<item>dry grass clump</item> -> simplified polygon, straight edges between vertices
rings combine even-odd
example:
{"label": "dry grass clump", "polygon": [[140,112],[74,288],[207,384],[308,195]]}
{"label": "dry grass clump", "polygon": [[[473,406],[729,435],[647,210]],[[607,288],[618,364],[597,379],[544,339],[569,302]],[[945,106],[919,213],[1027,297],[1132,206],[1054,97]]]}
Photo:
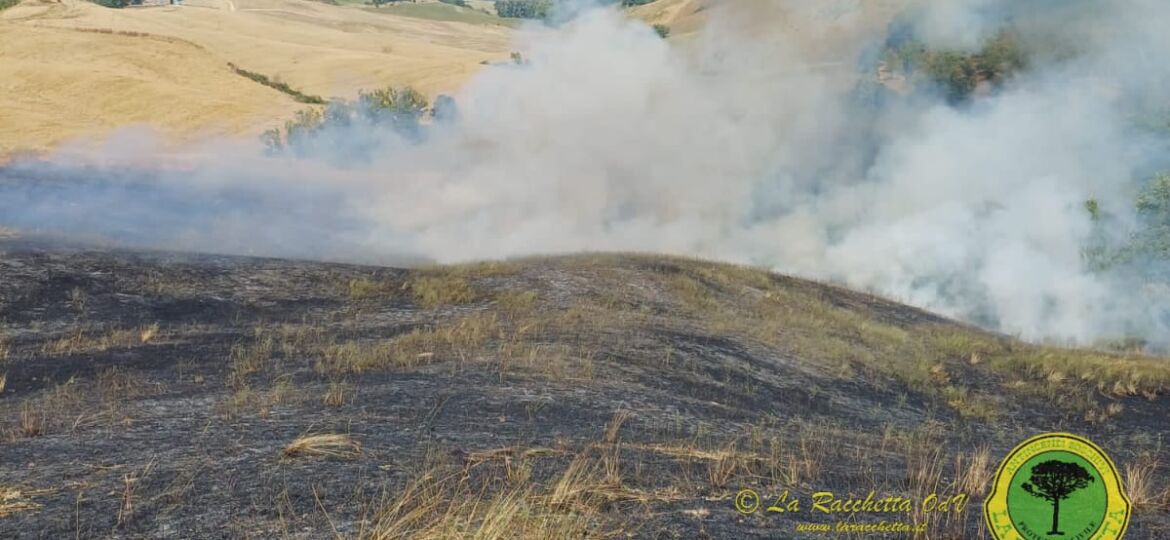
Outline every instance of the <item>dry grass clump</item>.
{"label": "dry grass clump", "polygon": [[159,334],[160,329],[158,323],[135,328],[113,329],[101,334],[95,335],[82,326],[71,334],[58,339],[46,342],[42,347],[42,354],[56,354],[71,355],[75,354],[101,352],[118,348],[127,348],[147,344],[156,338]]}
{"label": "dry grass clump", "polygon": [[349,385],[342,381],[331,381],[328,387],[322,402],[325,406],[335,408],[343,406],[347,402],[350,391]]}
{"label": "dry grass clump", "polygon": [[460,276],[443,274],[434,276],[420,276],[408,282],[407,287],[415,301],[425,308],[431,308],[449,305],[460,305],[469,304],[477,300],[477,295],[470,283],[466,278]]}
{"label": "dry grass clump", "polygon": [[325,457],[341,459],[353,459],[359,457],[362,453],[361,444],[346,434],[317,434],[301,436],[284,448],[282,452],[282,457],[288,459],[307,457]]}
{"label": "dry grass clump", "polygon": [[522,318],[532,313],[538,299],[538,294],[534,291],[505,291],[496,296],[496,302],[499,312],[510,319],[515,319]]}
{"label": "dry grass clump", "polygon": [[100,370],[95,377],[95,386],[103,402],[114,402],[137,399],[154,393],[158,388],[158,384],[152,384],[146,380],[145,374],[140,372],[133,372],[116,366]]}
{"label": "dry grass clump", "polygon": [[994,472],[994,464],[990,447],[985,445],[978,447],[972,452],[968,454],[961,453],[955,456],[954,470],[955,476],[953,484],[957,492],[967,494],[973,497],[981,497],[986,494],[991,484]]}
{"label": "dry grass clump", "polygon": [[20,512],[39,510],[43,506],[32,500],[33,497],[50,494],[55,490],[45,489],[33,490],[10,486],[0,486],[0,520]]}
{"label": "dry grass clump", "polygon": [[401,288],[401,284],[388,279],[383,279],[363,277],[350,280],[347,284],[346,294],[351,301],[361,301],[386,298],[391,297]]}
{"label": "dry grass clump", "polygon": [[251,344],[234,344],[230,351],[228,360],[229,368],[229,386],[238,390],[247,386],[249,376],[266,368],[270,362],[276,349],[276,342],[272,335],[265,333],[262,328],[257,327],[255,341]]}
{"label": "dry grass clump", "polygon": [[89,412],[82,406],[83,398],[77,384],[71,381],[43,391],[39,395],[24,399],[20,404],[16,415],[9,427],[9,437],[14,438],[32,438],[55,432],[75,429],[83,424],[89,415],[96,415],[100,412]]}
{"label": "dry grass clump", "polygon": [[279,406],[298,401],[303,396],[294,385],[290,376],[286,374],[276,378],[266,389],[259,388],[248,385],[237,387],[234,392],[216,406],[217,413],[232,417],[247,412],[254,412],[259,418],[268,418]]}
{"label": "dry grass clump", "polygon": [[1143,452],[1130,462],[1124,465],[1123,470],[1125,489],[1134,506],[1139,510],[1158,509],[1167,509],[1170,505],[1170,488],[1165,484],[1164,479],[1159,478],[1158,472],[1162,465],[1155,453]]}
{"label": "dry grass clump", "polygon": [[[496,260],[446,265],[435,265],[422,267],[417,270],[424,275],[443,276],[454,278],[496,278],[509,277],[519,274],[526,265],[526,260]],[[538,259],[533,257],[527,261]]]}
{"label": "dry grass clump", "polygon": [[120,503],[116,521],[119,526],[125,525],[132,521],[136,513],[136,502],[142,482],[152,472],[155,462],[154,458],[139,471],[132,471],[124,475],[122,479],[123,484]]}
{"label": "dry grass clump", "polygon": [[317,366],[319,371],[325,373],[360,373],[369,369],[398,368],[408,369],[431,363],[438,357],[449,357],[459,359],[469,358],[490,341],[500,338],[501,329],[496,314],[472,314],[457,320],[454,324],[425,329],[417,329],[388,340],[365,342],[355,341],[331,345],[325,348]]}
{"label": "dry grass clump", "polygon": [[[912,514],[914,522],[926,524],[925,538],[963,538],[967,535],[968,514],[979,507],[971,500],[986,492],[990,484],[992,473],[990,451],[982,448],[969,455],[958,454],[948,466],[948,454],[937,444],[928,438],[918,438],[907,450],[907,489],[914,499],[922,501],[933,495],[935,503],[944,502],[952,508],[949,512],[925,512],[921,505],[916,506]],[[978,520],[981,528],[983,522]]]}
{"label": "dry grass clump", "polygon": [[430,540],[461,538],[481,540],[526,540],[611,538],[620,528],[603,513],[603,507],[611,502],[597,462],[578,456],[545,486],[530,482],[514,483],[492,490],[494,481],[477,482],[460,470],[431,469],[412,481],[399,493],[385,498],[376,510],[371,524],[360,531],[357,537],[362,540],[385,540],[403,538]]}

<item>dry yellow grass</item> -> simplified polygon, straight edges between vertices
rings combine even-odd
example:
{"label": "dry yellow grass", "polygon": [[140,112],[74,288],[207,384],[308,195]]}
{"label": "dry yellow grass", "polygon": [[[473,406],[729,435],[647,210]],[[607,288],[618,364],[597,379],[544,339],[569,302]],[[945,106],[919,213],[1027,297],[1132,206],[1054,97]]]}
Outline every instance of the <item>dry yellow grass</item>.
{"label": "dry yellow grass", "polygon": [[1164,508],[1170,505],[1170,487],[1161,484],[1157,478],[1157,473],[1161,465],[1157,455],[1147,452],[1138,455],[1135,459],[1123,466],[1124,481],[1127,494],[1136,508],[1140,510],[1157,509]]}
{"label": "dry yellow grass", "polygon": [[72,379],[70,381],[56,386],[33,397],[25,398],[20,404],[15,420],[8,435],[12,438],[31,438],[57,431],[69,431],[82,424],[87,419],[87,412],[79,412],[82,408],[83,397]]}
{"label": "dry yellow grass", "polygon": [[476,300],[476,295],[469,282],[465,279],[455,276],[442,275],[438,276],[423,276],[409,282],[409,288],[416,301],[421,305],[428,308],[448,305],[469,304]]}
{"label": "dry yellow grass", "polygon": [[464,538],[481,540],[528,539],[534,540],[611,538],[619,534],[623,527],[601,512],[606,505],[619,500],[642,500],[646,495],[608,483],[601,465],[594,459],[578,455],[544,485],[525,481],[506,484],[502,489],[472,482],[464,470],[436,467],[425,471],[394,496],[385,498],[379,505],[371,525],[360,531],[357,537],[363,540],[385,540],[399,538],[435,539]]}
{"label": "dry yellow grass", "polygon": [[417,329],[388,340],[360,342],[354,341],[326,346],[321,353],[317,366],[319,372],[332,374],[357,373],[372,369],[397,368],[412,368],[431,363],[436,357],[448,359],[453,358],[468,359],[493,339],[499,340],[501,331],[496,315],[473,314],[461,318],[455,324],[429,329]]}
{"label": "dry yellow grass", "polygon": [[633,15],[652,24],[664,24],[671,27],[671,36],[677,36],[687,34],[697,31],[702,25],[704,19],[703,12],[710,7],[708,2],[701,0],[658,0],[632,9]]}
{"label": "dry yellow grass", "polygon": [[349,384],[338,381],[334,381],[330,383],[322,402],[326,407],[341,407],[348,401],[349,389]]}
{"label": "dry yellow grass", "polygon": [[298,438],[288,445],[282,452],[283,458],[314,457],[329,457],[345,459],[351,459],[360,456],[362,452],[360,443],[349,436],[344,434],[317,434],[315,435],[306,435]]}
{"label": "dry yellow grass", "polygon": [[5,97],[5,112],[0,118],[0,155],[17,150],[44,150],[67,139],[100,136],[115,128],[131,125],[149,125],[172,137],[245,132],[255,126],[277,122],[301,106],[282,94],[233,74],[221,59],[190,44],[153,38],[73,31],[0,21],[0,85]]}
{"label": "dry yellow grass", "polygon": [[102,331],[94,331],[81,326],[65,336],[58,339],[46,342],[42,347],[42,354],[58,354],[69,355],[83,353],[99,352],[117,348],[126,348],[146,344],[153,340],[159,334],[159,325],[156,323],[135,328],[118,328]]}
{"label": "dry yellow grass", "polygon": [[40,509],[42,505],[33,501],[32,498],[39,496],[46,495],[55,491],[50,489],[32,490],[9,486],[0,486],[0,518],[4,518],[19,512],[32,511]]}
{"label": "dry yellow grass", "polygon": [[[376,10],[297,0],[187,0],[186,5],[116,10],[77,0],[54,2],[31,0],[0,13],[0,87],[9,101],[0,122],[0,154],[19,149],[44,149],[76,135],[100,135],[119,125],[146,123],[180,139],[227,133],[260,133],[302,107],[283,94],[232,73],[228,63],[281,80],[307,94],[353,97],[359,89],[390,85],[411,85],[430,95],[454,90],[482,67],[481,61],[507,57],[510,27],[423,19],[392,14],[392,10]],[[101,30],[81,33],[70,29]]]}
{"label": "dry yellow grass", "polygon": [[847,57],[843,51],[856,51],[858,46],[876,31],[882,32],[895,15],[911,4],[911,0],[868,0],[852,6],[841,2],[729,2],[719,0],[657,0],[631,10],[632,15],[652,24],[663,24],[669,26],[672,41],[686,41],[708,24],[714,24],[739,36],[749,36],[758,40],[782,42],[785,49],[791,48],[813,62],[838,61]]}

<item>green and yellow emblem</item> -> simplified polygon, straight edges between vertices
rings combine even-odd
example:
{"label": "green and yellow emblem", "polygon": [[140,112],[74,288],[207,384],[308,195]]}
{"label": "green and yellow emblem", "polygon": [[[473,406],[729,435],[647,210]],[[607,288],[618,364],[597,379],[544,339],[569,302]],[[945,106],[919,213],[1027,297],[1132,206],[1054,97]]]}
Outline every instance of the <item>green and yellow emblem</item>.
{"label": "green and yellow emblem", "polygon": [[1122,538],[1129,521],[1131,505],[1115,465],[1100,447],[1081,437],[1064,433],[1049,433],[1030,438],[1011,451],[997,470],[991,493],[985,503],[985,515],[992,537],[998,540],[1112,540]]}

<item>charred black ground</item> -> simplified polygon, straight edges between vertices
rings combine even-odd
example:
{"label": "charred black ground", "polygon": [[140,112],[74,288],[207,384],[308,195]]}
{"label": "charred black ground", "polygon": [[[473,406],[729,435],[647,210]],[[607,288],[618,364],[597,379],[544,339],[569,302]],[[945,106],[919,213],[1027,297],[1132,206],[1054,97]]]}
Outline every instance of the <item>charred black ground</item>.
{"label": "charred black ground", "polygon": [[747,268],[687,259],[639,255],[591,255],[408,269],[87,248],[9,238],[0,246],[0,538],[331,538],[496,537],[790,538],[797,522],[875,521],[868,516],[737,513],[731,498],[744,487],[769,495],[830,490],[841,496],[971,493],[965,513],[886,516],[929,523],[929,538],[981,538],[980,498],[996,462],[1015,444],[1036,432],[1062,430],[1084,434],[1108,449],[1142,499],[1129,531],[1132,539],[1170,536],[1164,450],[1170,365],[1144,355],[1037,347],[872,296]]}

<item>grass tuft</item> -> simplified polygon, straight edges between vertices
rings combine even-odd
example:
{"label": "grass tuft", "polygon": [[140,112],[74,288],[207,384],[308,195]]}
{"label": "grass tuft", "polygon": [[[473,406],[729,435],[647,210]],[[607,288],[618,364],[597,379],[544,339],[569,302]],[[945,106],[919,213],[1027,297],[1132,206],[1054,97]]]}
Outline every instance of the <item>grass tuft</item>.
{"label": "grass tuft", "polygon": [[325,457],[341,459],[353,459],[358,457],[363,453],[359,442],[344,434],[318,434],[316,435],[306,435],[298,438],[288,445],[282,452],[282,457],[288,459],[307,457]]}
{"label": "grass tuft", "polygon": [[424,307],[431,308],[449,305],[459,305],[470,304],[476,300],[477,296],[467,279],[458,276],[448,275],[438,275],[436,276],[423,276],[410,281],[408,287],[415,301]]}

